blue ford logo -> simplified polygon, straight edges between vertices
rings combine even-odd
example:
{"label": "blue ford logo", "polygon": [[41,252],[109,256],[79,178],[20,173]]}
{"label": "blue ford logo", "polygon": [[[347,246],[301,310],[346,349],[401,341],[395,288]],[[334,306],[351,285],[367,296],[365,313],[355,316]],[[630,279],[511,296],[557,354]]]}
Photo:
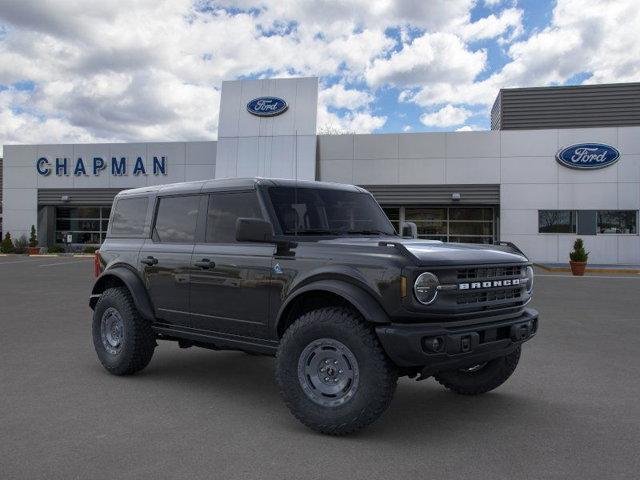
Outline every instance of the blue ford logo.
{"label": "blue ford logo", "polygon": [[276,97],[260,97],[250,101],[247,105],[248,112],[257,116],[274,116],[279,115],[286,111],[288,107],[287,103],[283,99]]}
{"label": "blue ford logo", "polygon": [[559,163],[570,168],[591,170],[603,168],[613,164],[618,161],[620,154],[617,149],[608,145],[596,143],[584,143],[570,146],[562,149],[557,153],[556,158]]}

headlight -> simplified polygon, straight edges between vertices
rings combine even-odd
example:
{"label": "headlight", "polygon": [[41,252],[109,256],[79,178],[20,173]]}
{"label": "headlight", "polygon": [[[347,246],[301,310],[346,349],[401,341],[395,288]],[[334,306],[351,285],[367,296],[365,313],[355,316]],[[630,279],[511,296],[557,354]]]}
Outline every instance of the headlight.
{"label": "headlight", "polygon": [[414,285],[414,293],[417,300],[421,303],[425,305],[431,304],[436,298],[438,290],[437,289],[439,282],[438,278],[433,274],[429,272],[425,272],[418,276]]}
{"label": "headlight", "polygon": [[526,285],[527,293],[531,293],[533,289],[534,279],[534,272],[532,266],[528,266],[526,269]]}

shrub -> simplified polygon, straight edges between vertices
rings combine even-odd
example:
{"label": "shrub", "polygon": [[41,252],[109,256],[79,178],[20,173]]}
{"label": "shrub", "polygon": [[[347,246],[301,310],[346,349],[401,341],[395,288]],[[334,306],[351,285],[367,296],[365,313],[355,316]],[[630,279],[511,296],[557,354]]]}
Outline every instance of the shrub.
{"label": "shrub", "polygon": [[27,253],[28,242],[27,238],[23,233],[14,243],[14,252],[18,254],[22,254]]}
{"label": "shrub", "polygon": [[60,253],[64,253],[65,251],[64,247],[63,247],[59,245],[53,245],[49,247],[48,248],[48,253],[53,253],[51,254]]}
{"label": "shrub", "polygon": [[586,262],[590,253],[585,251],[584,244],[582,239],[579,238],[575,240],[572,253],[570,251],[570,259],[575,262]]}
{"label": "shrub", "polygon": [[3,253],[13,253],[15,249],[9,232],[7,232],[5,236],[0,245],[0,251]]}
{"label": "shrub", "polygon": [[31,228],[29,240],[29,247],[37,247],[38,243],[36,231],[34,224],[33,226],[32,224]]}
{"label": "shrub", "polygon": [[88,254],[94,254],[98,249],[98,247],[94,246],[88,246],[83,248],[83,253]]}

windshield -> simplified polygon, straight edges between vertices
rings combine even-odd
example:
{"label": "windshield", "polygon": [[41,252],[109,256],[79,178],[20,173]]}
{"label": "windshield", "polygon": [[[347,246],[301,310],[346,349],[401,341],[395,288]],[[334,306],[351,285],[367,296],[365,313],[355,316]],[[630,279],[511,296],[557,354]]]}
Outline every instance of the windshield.
{"label": "windshield", "polygon": [[282,233],[286,235],[342,235],[346,234],[379,235],[395,235],[394,228],[380,207],[369,194],[335,189],[325,189],[282,187],[270,187],[269,193]]}

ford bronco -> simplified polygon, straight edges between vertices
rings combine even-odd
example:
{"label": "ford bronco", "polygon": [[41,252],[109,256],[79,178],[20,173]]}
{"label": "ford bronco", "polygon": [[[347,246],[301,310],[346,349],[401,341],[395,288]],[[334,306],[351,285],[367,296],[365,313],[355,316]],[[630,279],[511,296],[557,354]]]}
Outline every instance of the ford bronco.
{"label": "ford bronco", "polygon": [[235,350],[275,356],[275,377],[286,406],[302,423],[320,432],[337,435],[351,433],[374,422],[390,404],[399,375],[421,380],[431,377],[450,390],[467,395],[483,394],[501,385],[513,374],[521,354],[521,345],[537,332],[538,312],[528,307],[533,287],[533,268],[525,255],[512,244],[482,245],[445,243],[400,237],[371,194],[360,187],[327,183],[253,178],[209,180],[121,191],[115,198],[106,239],[94,257],[96,279],[91,296],[93,342],[101,364],[114,375],[130,375],[148,366],[158,341],[174,341],[184,348],[194,346],[218,350]]}

